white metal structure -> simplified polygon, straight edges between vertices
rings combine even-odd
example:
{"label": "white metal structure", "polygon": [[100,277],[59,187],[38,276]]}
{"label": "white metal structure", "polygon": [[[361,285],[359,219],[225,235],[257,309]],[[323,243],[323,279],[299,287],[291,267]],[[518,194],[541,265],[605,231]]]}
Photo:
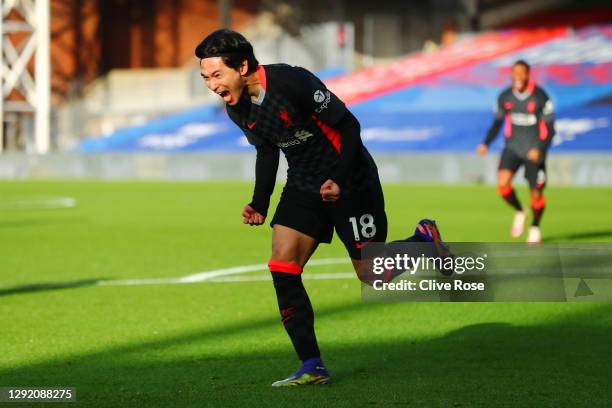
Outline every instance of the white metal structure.
{"label": "white metal structure", "polygon": [[[11,114],[22,119],[34,114],[34,134],[32,151],[39,154],[47,153],[50,145],[50,17],[49,0],[1,0],[2,16],[0,20],[0,32],[2,36],[2,51],[0,55],[0,61],[2,84],[2,96],[0,100],[0,152],[4,138],[4,127],[17,126],[17,120],[4,124],[6,115]],[[34,62],[34,78],[27,68]],[[26,131],[25,120],[20,120],[22,132]],[[8,99],[11,94],[20,96]],[[22,135],[31,140],[32,135]]]}

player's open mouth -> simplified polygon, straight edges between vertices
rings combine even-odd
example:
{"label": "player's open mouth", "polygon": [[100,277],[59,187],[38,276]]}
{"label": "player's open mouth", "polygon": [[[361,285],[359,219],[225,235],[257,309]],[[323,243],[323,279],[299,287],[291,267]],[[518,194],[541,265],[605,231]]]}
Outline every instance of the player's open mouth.
{"label": "player's open mouth", "polygon": [[226,101],[231,98],[230,92],[226,90],[222,91],[217,93]]}

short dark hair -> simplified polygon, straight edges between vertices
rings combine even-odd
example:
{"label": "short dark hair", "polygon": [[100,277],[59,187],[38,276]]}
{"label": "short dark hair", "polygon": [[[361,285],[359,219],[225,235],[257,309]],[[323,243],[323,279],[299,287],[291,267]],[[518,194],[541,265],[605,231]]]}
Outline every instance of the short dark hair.
{"label": "short dark hair", "polygon": [[248,66],[248,73],[255,72],[259,64],[254,55],[253,47],[243,35],[237,32],[227,29],[221,29],[211,33],[195,48],[195,56],[201,59],[215,57],[221,57],[224,63],[229,67],[238,70],[244,61],[247,60]]}
{"label": "short dark hair", "polygon": [[513,65],[513,66],[520,65],[524,66],[527,71],[529,72],[530,70],[530,65],[525,61],[526,60],[520,59],[516,61],[515,61]]}

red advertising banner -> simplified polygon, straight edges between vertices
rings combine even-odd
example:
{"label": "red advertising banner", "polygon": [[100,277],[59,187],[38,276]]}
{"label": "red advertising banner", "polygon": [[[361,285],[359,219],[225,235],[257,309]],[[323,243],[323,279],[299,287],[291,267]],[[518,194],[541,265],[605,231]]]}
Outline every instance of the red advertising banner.
{"label": "red advertising banner", "polygon": [[530,46],[534,45],[567,35],[567,29],[559,27],[535,30],[515,30],[504,32],[493,32],[481,35],[451,47],[442,49],[432,53],[421,53],[413,54],[392,64],[370,68],[345,76],[327,81],[327,86],[346,103],[355,103],[391,91],[396,90],[428,77],[475,64]]}

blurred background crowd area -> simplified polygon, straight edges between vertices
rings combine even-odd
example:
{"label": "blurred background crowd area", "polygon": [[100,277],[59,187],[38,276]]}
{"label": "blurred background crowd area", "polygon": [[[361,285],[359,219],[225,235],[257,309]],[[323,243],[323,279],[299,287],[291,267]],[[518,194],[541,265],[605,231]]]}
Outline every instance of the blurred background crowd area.
{"label": "blurred background crowd area", "polygon": [[[209,32],[225,26],[241,32],[252,42],[260,63],[283,62],[308,68],[322,78],[330,88],[344,100],[361,121],[364,141],[373,152],[470,152],[482,138],[492,119],[492,110],[499,92],[508,85],[511,62],[521,58],[532,64],[532,77],[548,91],[557,109],[557,135],[552,148],[567,152],[608,154],[612,149],[609,124],[612,119],[612,7],[604,1],[550,0],[429,0],[425,1],[299,0],[49,0],[51,110],[50,114],[49,151],[86,153],[141,152],[242,152],[249,148],[241,132],[228,121],[218,100],[203,84],[193,49]],[[32,118],[27,112],[4,112],[3,152],[35,152]],[[5,20],[26,20],[17,9],[7,12],[8,0],[4,0]],[[7,101],[22,99],[17,89],[4,96]],[[19,46],[19,32],[2,35]],[[603,179],[612,181],[611,170],[604,170]]]}

